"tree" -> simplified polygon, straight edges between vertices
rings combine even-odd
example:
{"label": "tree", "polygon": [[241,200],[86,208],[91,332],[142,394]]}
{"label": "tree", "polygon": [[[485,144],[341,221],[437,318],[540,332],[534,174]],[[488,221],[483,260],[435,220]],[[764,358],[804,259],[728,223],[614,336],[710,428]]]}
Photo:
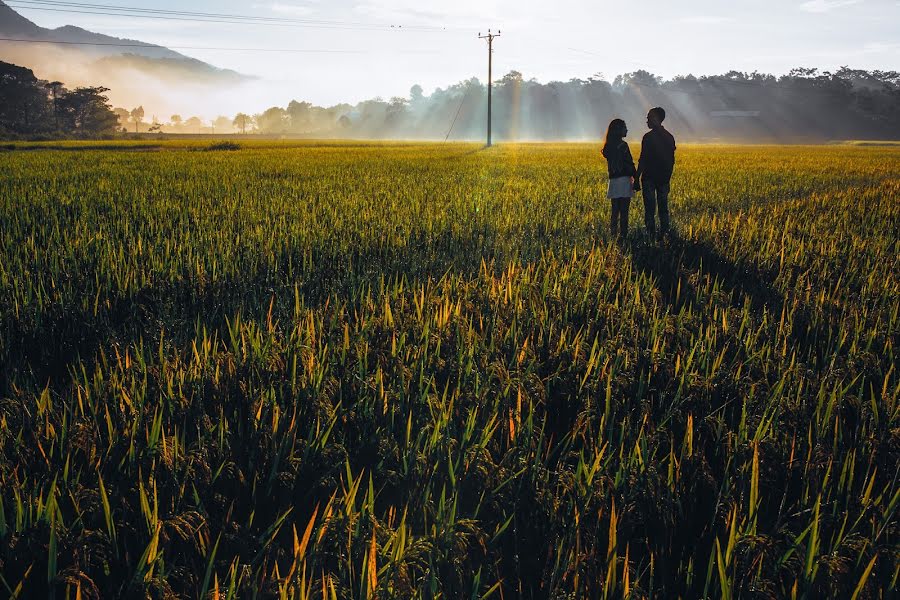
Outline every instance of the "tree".
{"label": "tree", "polygon": [[65,88],[63,83],[59,81],[54,81],[46,84],[46,86],[50,91],[52,96],[55,125],[56,130],[59,131],[60,129],[58,100]]}
{"label": "tree", "polygon": [[299,102],[294,100],[289,103],[286,111],[290,121],[290,129],[292,132],[301,133],[308,131],[312,125],[312,113],[313,105],[308,102]]}
{"label": "tree", "polygon": [[416,84],[410,88],[410,100],[411,104],[415,105],[420,103],[424,100],[424,96],[423,89],[420,85]]}
{"label": "tree", "polygon": [[113,109],[113,113],[116,115],[119,128],[126,129],[128,121],[130,120],[130,111],[124,108],[118,107]]}
{"label": "tree", "polygon": [[145,114],[143,106],[138,107],[133,109],[130,113],[131,118],[135,124],[135,133],[137,133],[139,125],[142,121]]}
{"label": "tree", "polygon": [[662,78],[652,74],[645,70],[638,70],[631,73],[627,73],[616,77],[613,83],[613,87],[619,89],[627,87],[631,85],[643,86],[649,88],[655,88],[660,86]]}
{"label": "tree", "polygon": [[196,116],[192,116],[184,122],[186,128],[194,133],[199,133],[201,128],[203,124],[202,120]]}
{"label": "tree", "polygon": [[46,118],[51,110],[47,88],[41,84],[30,69],[0,61],[0,128],[17,133],[32,133],[48,129]]}
{"label": "tree", "polygon": [[234,127],[239,128],[242,134],[245,134],[247,127],[252,127],[253,119],[248,115],[244,113],[238,113],[235,117],[232,123]]}
{"label": "tree", "polygon": [[181,116],[182,115],[177,114],[170,116],[170,121],[174,128],[178,129],[181,125],[183,120]]}
{"label": "tree", "polygon": [[520,85],[524,79],[522,73],[514,70],[512,70],[501,78],[496,84],[503,86],[508,85]]}
{"label": "tree", "polygon": [[66,123],[66,127],[69,131],[83,135],[91,136],[112,133],[116,127],[119,119],[108,103],[108,97],[104,95],[110,89],[103,87],[82,87],[66,93],[59,99],[59,109]]}
{"label": "tree", "polygon": [[232,120],[227,117],[223,116],[218,116],[212,123],[213,132],[224,133],[230,133],[233,127]]}
{"label": "tree", "polygon": [[407,99],[400,97],[392,97],[387,109],[385,122],[389,125],[400,126],[407,113],[407,109],[408,103]]}
{"label": "tree", "polygon": [[256,116],[256,123],[262,133],[285,133],[289,123],[289,119],[286,110],[278,107],[271,107],[261,114]]}

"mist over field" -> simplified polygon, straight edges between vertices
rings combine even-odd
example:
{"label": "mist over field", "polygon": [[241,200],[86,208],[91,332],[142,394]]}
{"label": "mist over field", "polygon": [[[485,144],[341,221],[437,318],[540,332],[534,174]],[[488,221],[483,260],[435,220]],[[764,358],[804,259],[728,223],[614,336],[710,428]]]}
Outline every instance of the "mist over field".
{"label": "mist over field", "polygon": [[[682,139],[745,141],[816,141],[859,138],[892,138],[900,136],[900,119],[892,107],[900,103],[900,76],[895,72],[870,72],[845,68],[833,73],[798,68],[783,77],[733,71],[721,76],[679,77],[666,81],[644,70],[617,76],[611,83],[597,76],[563,82],[540,83],[513,70],[495,82],[493,92],[493,131],[495,139],[513,141],[568,141],[601,139],[611,118],[625,118],[634,136],[644,129],[646,110],[659,104],[668,111],[667,126],[678,132]],[[416,85],[405,98],[373,99],[353,106],[345,105],[323,108],[295,100],[283,108],[274,106],[255,116],[254,129],[269,134],[329,135],[349,137],[478,140],[484,137],[487,115],[487,90],[485,84],[475,78],[426,94]]]}
{"label": "mist over field", "polygon": [[112,105],[131,108],[140,105],[146,106],[148,115],[157,114],[161,120],[167,120],[170,115],[183,111],[203,115],[213,109],[226,112],[237,112],[243,103],[236,99],[234,93],[245,85],[248,89],[255,84],[254,80],[229,71],[209,72],[197,71],[195,62],[170,58],[150,58],[136,54],[102,55],[80,51],[59,45],[0,42],[0,60],[30,68],[42,79],[49,81],[61,81],[69,88],[100,85],[109,88],[108,96]]}
{"label": "mist over field", "polygon": [[[715,76],[663,78],[642,70],[617,76],[610,81],[599,76],[543,83],[512,70],[493,83],[493,134],[496,141],[575,141],[600,139],[611,118],[624,118],[635,136],[643,129],[647,109],[661,105],[668,111],[667,125],[686,141],[731,141],[812,142],[839,139],[900,139],[900,73],[844,68],[833,73],[801,68],[782,76],[733,72]],[[35,52],[34,46],[7,44],[0,47],[2,60],[29,67],[41,81],[61,80],[67,87],[105,86],[111,106],[126,111],[143,106],[145,116],[139,124],[120,119],[120,127],[145,133],[152,127],[164,133],[253,133],[284,136],[366,139],[483,140],[487,116],[487,85],[476,77],[427,92],[414,84],[407,95],[323,107],[307,102],[294,86],[269,80],[244,77],[234,72],[204,70],[185,60],[131,55],[97,56],[48,45]]]}

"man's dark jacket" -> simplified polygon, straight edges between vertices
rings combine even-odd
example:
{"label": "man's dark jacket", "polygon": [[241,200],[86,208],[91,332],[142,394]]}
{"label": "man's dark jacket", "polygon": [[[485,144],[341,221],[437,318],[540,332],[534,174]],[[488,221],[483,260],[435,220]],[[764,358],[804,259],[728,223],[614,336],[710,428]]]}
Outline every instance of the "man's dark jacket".
{"label": "man's dark jacket", "polygon": [[637,171],[640,177],[660,184],[669,183],[674,169],[676,144],[674,138],[664,127],[660,126],[650,131],[643,136],[640,156]]}

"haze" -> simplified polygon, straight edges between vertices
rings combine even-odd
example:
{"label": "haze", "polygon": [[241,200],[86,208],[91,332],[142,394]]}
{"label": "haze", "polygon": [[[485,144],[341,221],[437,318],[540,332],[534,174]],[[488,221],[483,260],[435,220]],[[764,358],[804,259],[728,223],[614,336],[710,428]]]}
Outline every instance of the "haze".
{"label": "haze", "polygon": [[[600,72],[608,79],[641,68],[662,76],[722,73],[733,69],[781,74],[798,65],[832,69],[845,64],[864,69],[893,69],[900,63],[900,3],[896,0],[739,0],[726,4],[707,0],[673,3],[663,0],[637,0],[631,3],[563,0],[551,3],[528,0],[457,0],[453,2],[424,2],[412,0],[298,0],[249,4],[232,0],[218,1],[129,0],[122,5],[150,8],[310,19],[399,26],[383,30],[190,22],[41,10],[11,1],[12,8],[44,28],[71,24],[93,31],[166,46],[214,65],[259,78],[236,89],[191,89],[191,85],[159,89],[140,81],[104,81],[103,74],[70,72],[68,76],[113,88],[110,94],[113,103],[127,106],[140,102],[163,117],[172,111],[209,118],[241,111],[253,113],[297,99],[324,106],[376,97],[408,96],[411,85],[419,84],[426,92],[474,77],[486,80],[486,47],[475,35],[489,28],[503,30],[494,52],[495,78],[514,69],[541,81],[585,78]],[[41,65],[29,64],[41,78],[57,74],[41,72]],[[65,64],[56,57],[45,66]],[[264,52],[260,49],[292,50],[288,52]]]}

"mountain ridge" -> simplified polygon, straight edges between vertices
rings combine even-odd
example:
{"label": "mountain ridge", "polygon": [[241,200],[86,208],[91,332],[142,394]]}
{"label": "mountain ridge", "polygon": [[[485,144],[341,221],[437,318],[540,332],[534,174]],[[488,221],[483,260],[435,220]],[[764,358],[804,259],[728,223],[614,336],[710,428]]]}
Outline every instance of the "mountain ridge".
{"label": "mountain ridge", "polygon": [[[20,14],[0,0],[0,36],[32,41],[44,41],[56,47],[67,46],[67,50],[89,57],[109,59],[114,63],[123,58],[140,57],[139,63],[149,65],[146,60],[162,62],[154,66],[154,70],[171,68],[180,73],[194,73],[208,80],[221,80],[235,81],[253,79],[234,71],[220,68],[200,60],[185,55],[160,45],[93,32],[74,25],[66,25],[53,29],[41,27]],[[16,41],[0,41],[0,59],[4,59],[3,44],[16,44]]]}

